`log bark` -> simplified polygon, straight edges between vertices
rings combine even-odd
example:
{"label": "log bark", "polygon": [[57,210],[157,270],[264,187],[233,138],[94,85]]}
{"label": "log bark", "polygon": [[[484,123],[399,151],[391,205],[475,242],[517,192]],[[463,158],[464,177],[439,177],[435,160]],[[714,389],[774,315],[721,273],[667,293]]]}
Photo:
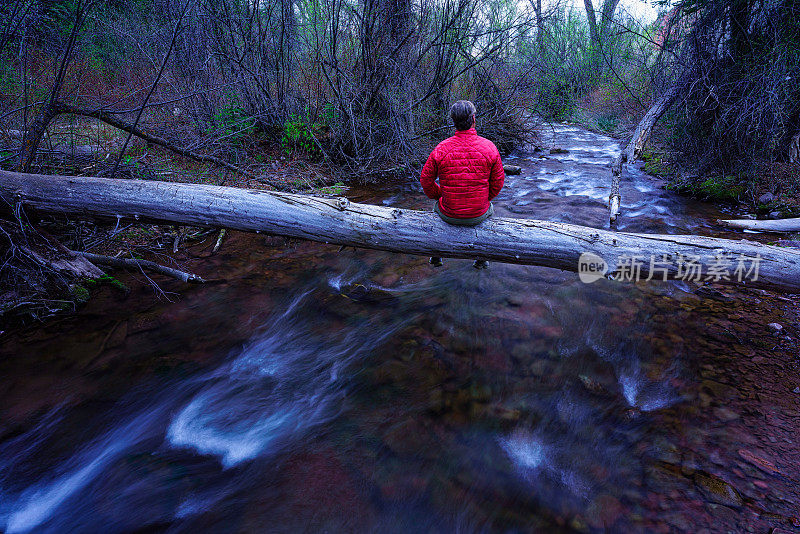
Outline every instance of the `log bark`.
{"label": "log bark", "polygon": [[719,223],[729,227],[756,231],[771,232],[800,232],[800,218],[786,218],[788,219],[766,220],[750,220],[746,219],[740,220],[718,220]]}
{"label": "log bark", "polygon": [[620,188],[620,179],[623,163],[632,164],[641,153],[648,140],[653,127],[658,120],[676,99],[679,93],[680,86],[676,83],[671,86],[653,105],[646,113],[636,128],[631,139],[624,149],[615,159],[612,164],[612,179],[611,192],[609,196],[610,224],[614,224],[619,213],[621,201]]}
{"label": "log bark", "polygon": [[[84,177],[44,176],[0,171],[0,198],[7,202],[18,201],[38,210],[54,213],[161,220],[179,224],[225,228],[266,233],[327,243],[420,255],[459,258],[480,258],[509,263],[545,266],[578,272],[581,254],[591,253],[604,260],[610,272],[623,270],[631,258],[652,257],[672,263],[658,270],[645,262],[639,269],[644,278],[651,272],[658,278],[679,279],[678,259],[696,257],[704,273],[709,271],[716,255],[723,253],[759,259],[758,280],[748,280],[747,285],[772,287],[800,293],[800,251],[748,242],[687,235],[652,235],[609,231],[558,222],[493,217],[476,227],[451,226],[440,220],[435,213],[352,203],[344,199],[326,198],[207,185]],[[721,283],[738,284],[736,280],[720,279]]]}

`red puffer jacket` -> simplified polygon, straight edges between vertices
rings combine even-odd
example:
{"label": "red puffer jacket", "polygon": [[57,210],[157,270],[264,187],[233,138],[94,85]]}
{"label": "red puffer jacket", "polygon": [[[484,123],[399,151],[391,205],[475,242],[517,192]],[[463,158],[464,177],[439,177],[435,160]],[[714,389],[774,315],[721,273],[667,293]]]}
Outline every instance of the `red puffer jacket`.
{"label": "red puffer jacket", "polygon": [[[424,191],[429,198],[439,199],[440,209],[444,215],[455,218],[472,218],[483,214],[489,209],[489,201],[498,195],[504,184],[504,171],[499,152],[492,142],[478,135],[474,127],[468,130],[456,131],[455,135],[443,141],[434,149],[423,168],[420,180]],[[438,175],[439,183],[435,183]]]}

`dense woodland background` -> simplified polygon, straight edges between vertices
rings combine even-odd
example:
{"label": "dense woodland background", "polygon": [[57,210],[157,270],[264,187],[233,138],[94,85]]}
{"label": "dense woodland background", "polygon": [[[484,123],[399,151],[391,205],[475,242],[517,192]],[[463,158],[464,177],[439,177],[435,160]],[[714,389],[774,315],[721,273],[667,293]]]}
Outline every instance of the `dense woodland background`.
{"label": "dense woodland background", "polygon": [[[503,0],[60,0],[13,0],[0,3],[0,166],[6,170],[205,182],[300,190],[338,183],[340,179],[407,180],[434,144],[451,133],[446,110],[455,99],[471,99],[477,104],[479,131],[505,151],[536,142],[536,130],[548,121],[571,121],[624,138],[659,98],[668,102],[654,135],[649,170],[670,173],[676,187],[753,201],[766,189],[793,197],[798,176],[797,165],[790,162],[792,140],[800,130],[800,0],[680,0],[657,4],[661,15],[648,25],[634,19],[614,0],[584,0],[583,10],[561,0],[518,2]],[[21,287],[21,275],[9,267],[19,260],[12,205],[6,207],[4,285]],[[69,246],[77,249],[92,243],[83,231],[74,230]]]}
{"label": "dense woodland background", "polygon": [[[213,155],[258,175],[270,171],[264,159],[276,153],[362,169],[389,163],[403,164],[424,156],[431,143],[447,134],[446,110],[453,99],[473,99],[479,110],[481,131],[507,149],[525,140],[531,118],[581,121],[596,129],[619,133],[630,127],[672,83],[680,86],[679,96],[663,121],[668,132],[664,140],[698,161],[704,172],[743,173],[757,163],[786,161],[791,137],[800,130],[800,4],[795,0],[684,0],[662,5],[659,20],[646,26],[629,17],[614,0],[596,6],[585,0],[585,11],[561,2],[509,2],[505,0],[286,0],[257,2],[237,0],[34,1],[16,0],[0,5],[0,131],[4,132],[3,166],[28,170],[49,164],[39,156],[68,132],[73,145],[102,145],[106,153],[121,154],[126,137],[106,124],[116,121],[195,153]],[[124,156],[140,156],[142,147],[128,143]]]}

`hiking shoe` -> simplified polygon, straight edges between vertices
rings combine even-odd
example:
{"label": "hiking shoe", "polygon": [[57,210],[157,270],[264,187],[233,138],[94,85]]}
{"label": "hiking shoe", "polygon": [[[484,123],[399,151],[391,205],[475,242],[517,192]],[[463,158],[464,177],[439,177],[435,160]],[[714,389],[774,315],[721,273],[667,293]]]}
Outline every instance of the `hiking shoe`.
{"label": "hiking shoe", "polygon": [[488,261],[484,260],[475,260],[474,264],[473,262],[473,267],[476,269],[487,269],[489,265]]}
{"label": "hiking shoe", "polygon": [[440,257],[432,257],[429,259],[429,263],[434,267],[439,267],[443,266],[443,263]]}

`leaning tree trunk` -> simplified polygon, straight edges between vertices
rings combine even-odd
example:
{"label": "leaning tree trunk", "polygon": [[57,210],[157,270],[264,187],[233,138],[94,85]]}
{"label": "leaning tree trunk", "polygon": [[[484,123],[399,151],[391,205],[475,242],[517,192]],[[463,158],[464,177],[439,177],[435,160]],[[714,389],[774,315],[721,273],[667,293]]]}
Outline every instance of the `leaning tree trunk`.
{"label": "leaning tree trunk", "polygon": [[40,145],[46,135],[47,129],[50,124],[57,115],[57,113],[52,105],[48,105],[33,122],[30,128],[24,131],[17,170],[28,172],[33,165]]}
{"label": "leaning tree trunk", "polygon": [[[306,239],[314,241],[412,254],[459,258],[482,258],[510,263],[544,266],[578,272],[581,256],[591,252],[595,264],[604,262],[610,272],[623,272],[639,257],[638,271],[646,279],[649,273],[657,279],[679,279],[681,260],[694,259],[694,264],[708,276],[724,257],[757,258],[758,280],[747,280],[748,284],[776,287],[795,292],[800,291],[800,251],[748,242],[695,236],[637,234],[602,230],[557,222],[493,217],[476,227],[451,226],[440,220],[434,213],[351,203],[343,198],[336,199],[217,186],[153,181],[34,175],[0,171],[0,199],[12,205],[15,201],[45,212],[169,221],[189,225],[229,228]],[[734,279],[720,278],[721,283],[739,283]],[[658,263],[647,263],[651,256]]]}
{"label": "leaning tree trunk", "polygon": [[679,84],[675,83],[659,98],[647,112],[637,126],[630,141],[620,154],[616,157],[612,165],[612,179],[611,192],[609,197],[610,217],[610,223],[614,224],[619,213],[621,200],[620,191],[620,178],[623,163],[632,164],[641,153],[655,124],[671,105],[677,97],[680,89]]}
{"label": "leaning tree trunk", "polygon": [[222,167],[252,179],[257,179],[255,175],[243,169],[212,156],[200,154],[180,147],[158,136],[145,133],[135,126],[113,116],[111,112],[86,109],[61,102],[56,102],[54,109],[56,114],[71,114],[94,118],[109,125],[133,135],[148,143],[155,144],[182,156],[201,162],[205,162]]}

